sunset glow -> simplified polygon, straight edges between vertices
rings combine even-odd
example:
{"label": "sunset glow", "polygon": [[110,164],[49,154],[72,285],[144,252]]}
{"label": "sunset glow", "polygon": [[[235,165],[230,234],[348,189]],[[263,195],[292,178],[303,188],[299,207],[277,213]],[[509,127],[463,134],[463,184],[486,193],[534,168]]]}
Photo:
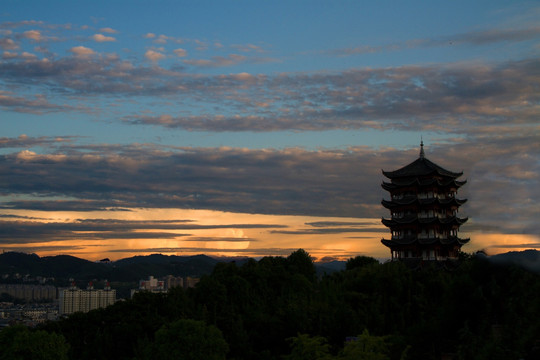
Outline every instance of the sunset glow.
{"label": "sunset glow", "polygon": [[[259,257],[285,255],[301,247],[318,260],[344,259],[361,254],[387,260],[391,253],[379,240],[390,235],[380,218],[390,216],[380,203],[387,194],[381,188],[382,170],[396,170],[417,158],[421,138],[425,144],[426,157],[445,168],[464,172],[459,197],[469,199],[458,211],[470,220],[460,228],[460,236],[472,238],[463,251],[494,254],[540,247],[540,160],[540,59],[539,5],[528,1],[450,2],[341,2],[311,1],[275,2],[167,1],[158,3],[122,1],[109,2],[9,1],[0,21],[0,250],[36,253],[42,256],[67,254],[93,260],[159,253],[163,254]],[[128,9],[130,16],[117,16]]]}

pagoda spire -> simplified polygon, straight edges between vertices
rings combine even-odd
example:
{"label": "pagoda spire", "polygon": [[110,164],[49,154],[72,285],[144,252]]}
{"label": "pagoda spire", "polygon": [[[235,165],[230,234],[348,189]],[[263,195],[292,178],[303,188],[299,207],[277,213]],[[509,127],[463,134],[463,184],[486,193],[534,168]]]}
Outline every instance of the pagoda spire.
{"label": "pagoda spire", "polygon": [[425,159],[425,155],[423,145],[424,145],[423,143],[423,139],[421,138],[420,148],[420,152],[419,157],[423,159],[424,157]]}

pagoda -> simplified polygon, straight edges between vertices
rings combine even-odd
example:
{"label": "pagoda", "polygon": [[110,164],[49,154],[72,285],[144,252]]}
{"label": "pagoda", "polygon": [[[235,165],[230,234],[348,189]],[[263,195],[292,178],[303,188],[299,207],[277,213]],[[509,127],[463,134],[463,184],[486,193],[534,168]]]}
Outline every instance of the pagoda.
{"label": "pagoda", "polygon": [[425,158],[423,140],[420,145],[420,153],[419,158],[407,165],[395,171],[382,171],[383,175],[388,178],[390,182],[383,181],[382,188],[390,193],[390,200],[382,200],[382,205],[391,211],[391,219],[383,218],[382,223],[391,229],[391,238],[380,240],[384,245],[390,248],[392,260],[401,260],[408,259],[440,261],[457,258],[461,247],[470,240],[458,238],[459,227],[469,219],[457,217],[459,207],[467,201],[456,197],[457,190],[467,182],[457,180],[463,173],[449,171]]}

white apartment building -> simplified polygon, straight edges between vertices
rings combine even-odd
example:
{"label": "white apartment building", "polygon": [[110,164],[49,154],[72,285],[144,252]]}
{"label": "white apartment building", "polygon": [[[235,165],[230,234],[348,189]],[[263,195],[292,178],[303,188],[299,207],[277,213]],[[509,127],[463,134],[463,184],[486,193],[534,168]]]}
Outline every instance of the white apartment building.
{"label": "white apartment building", "polygon": [[61,290],[59,293],[59,315],[70,314],[77,312],[87,312],[91,310],[106,307],[115,303],[116,299],[116,290],[112,289],[108,285],[103,289],[93,289],[93,287],[90,283],[86,290],[80,289],[75,286],[69,287],[71,288]]}

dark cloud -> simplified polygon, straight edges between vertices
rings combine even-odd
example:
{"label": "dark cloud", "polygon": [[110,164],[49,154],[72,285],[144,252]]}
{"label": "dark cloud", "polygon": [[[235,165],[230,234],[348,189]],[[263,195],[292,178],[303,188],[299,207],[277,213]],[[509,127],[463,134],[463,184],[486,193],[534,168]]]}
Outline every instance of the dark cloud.
{"label": "dark cloud", "polygon": [[514,28],[482,30],[474,31],[434,38],[415,39],[402,42],[376,46],[366,45],[331,50],[324,52],[329,55],[340,56],[347,56],[396,51],[400,51],[408,49],[419,48],[449,46],[468,45],[472,45],[476,46],[494,44],[505,42],[518,42],[536,39],[540,37],[540,27],[535,26],[518,29]]}
{"label": "dark cloud", "polygon": [[540,243],[529,243],[517,244],[513,243],[515,244],[506,244],[492,245],[488,247],[491,248],[503,248],[508,249],[517,248],[521,249],[526,248],[539,248],[540,250]]}
{"label": "dark cloud", "polygon": [[46,246],[33,246],[30,248],[26,247],[12,246],[3,246],[3,249],[16,252],[30,253],[49,252],[54,252],[56,253],[61,252],[78,251],[79,255],[81,250],[92,248],[101,247],[104,245],[89,245],[79,246],[75,245],[71,246],[70,245],[64,246],[55,245],[51,246],[44,245]]}
{"label": "dark cloud", "polygon": [[366,226],[373,225],[373,222],[350,222],[328,221],[316,221],[318,222],[313,222],[305,223],[305,225],[307,225],[315,227],[325,227],[344,226]]}
{"label": "dark cloud", "polygon": [[502,42],[517,42],[540,38],[540,27],[534,27],[517,29],[513,28],[509,29],[496,29],[479,31],[464,33],[453,36],[447,36],[445,40],[461,43],[476,45],[483,45]]}
{"label": "dark cloud", "polygon": [[[50,222],[28,221],[33,219],[25,217],[5,216],[5,220],[0,222],[0,243],[10,244],[14,242],[23,243],[45,242],[69,240],[133,239],[171,239],[192,235],[188,233],[170,233],[171,230],[185,231],[190,230],[225,229],[263,229],[284,227],[280,225],[256,224],[238,224],[204,225],[193,223],[193,220],[156,220],[142,221],[99,219],[82,219],[70,222]],[[200,237],[192,237],[184,240],[193,241],[257,241],[253,239],[248,239]]]}
{"label": "dark cloud", "polygon": [[[7,85],[28,87],[41,94],[53,94],[59,99],[85,95],[86,101],[105,96],[124,100],[134,97],[151,97],[160,101],[174,99],[175,106],[168,105],[163,113],[146,115],[136,114],[126,115],[121,118],[127,124],[152,125],[189,130],[218,131],[254,131],[351,129],[418,130],[465,132],[473,124],[492,125],[505,122],[535,124],[539,112],[533,105],[540,100],[537,89],[540,82],[538,58],[494,64],[428,65],[354,69],[338,72],[290,73],[271,75],[232,74],[210,75],[187,73],[183,67],[172,66],[168,69],[123,59],[116,55],[96,54],[92,56],[38,59],[14,57],[0,62],[0,78]],[[25,96],[2,92],[0,96],[0,106],[19,112],[90,111],[92,106],[74,107],[52,104],[43,96]],[[216,66],[245,60],[242,55],[212,59],[206,66]],[[477,40],[496,36],[509,38],[536,34],[536,29],[504,35],[478,35]],[[208,114],[200,108],[212,108]]]}
{"label": "dark cloud", "polygon": [[368,232],[378,232],[385,231],[385,227],[368,227],[364,228],[321,228],[311,229],[289,230],[272,230],[271,233],[282,234],[298,235],[305,234],[313,234],[311,235],[320,234],[338,234],[345,233]]}
{"label": "dark cloud", "polygon": [[[464,133],[477,126],[496,125],[512,123],[534,124],[539,114],[533,104],[539,101],[540,97],[535,89],[540,85],[540,62],[536,59],[494,65],[430,66],[410,66],[382,69],[356,69],[334,74],[291,74],[274,77],[264,77],[246,76],[241,80],[230,77],[209,79],[207,91],[211,100],[228,101],[238,108],[234,115],[229,115],[226,110],[219,114],[177,116],[173,114],[126,116],[123,121],[130,124],[154,125],[196,131],[254,131],[303,130],[318,131],[332,129],[355,129],[447,131],[453,133]],[[228,88],[227,97],[221,92]]]}
{"label": "dark cloud", "polygon": [[[269,150],[253,150],[229,148],[180,148],[167,151],[146,147],[110,147],[77,150],[75,145],[68,144],[65,151],[42,155],[24,151],[0,156],[0,194],[29,195],[24,198],[8,197],[0,205],[3,209],[64,210],[88,211],[101,209],[162,208],[195,208],[246,213],[377,218],[389,215],[379,202],[388,195],[379,187],[383,177],[381,170],[394,170],[418,158],[418,148],[406,151],[389,148],[373,149],[361,147],[338,150],[309,151],[301,149]],[[497,231],[509,233],[539,234],[540,230],[537,220],[540,215],[536,200],[540,197],[540,165],[537,160],[540,156],[540,147],[535,130],[525,133],[508,131],[503,136],[485,135],[480,131],[473,138],[431,144],[425,148],[429,159],[451,170],[463,171],[467,184],[460,189],[460,196],[469,199],[459,215],[471,217],[471,221],[463,226],[464,231]],[[305,233],[360,232],[363,226],[375,229],[374,224],[348,222],[308,222]],[[161,223],[158,227],[190,230],[209,228],[189,223]],[[156,223],[102,223],[98,225],[120,228],[142,227],[151,229]],[[273,228],[280,224],[254,225],[231,224],[230,228],[247,227]],[[94,225],[82,221],[78,227]]]}
{"label": "dark cloud", "polygon": [[46,136],[40,137],[30,137],[26,135],[21,135],[16,138],[0,137],[0,148],[30,148],[36,146],[42,146],[50,148],[50,147],[61,146],[80,138],[81,137],[69,136],[47,137]]}
{"label": "dark cloud", "polygon": [[203,242],[247,242],[245,241],[253,242],[258,240],[251,238],[245,238],[225,237],[189,237],[191,238],[183,239],[184,241]]}
{"label": "dark cloud", "polygon": [[[211,209],[242,212],[278,214],[366,215],[365,199],[367,194],[356,186],[359,180],[378,177],[378,169],[351,169],[350,164],[369,160],[375,154],[364,154],[364,160],[355,154],[341,151],[320,153],[301,150],[280,151],[229,149],[185,149],[173,152],[155,152],[139,149],[138,153],[128,148],[129,154],[93,155],[87,152],[69,155],[58,154],[40,155],[24,151],[17,154],[0,156],[0,192],[16,194],[30,193],[51,196],[73,197],[80,200],[13,200],[3,206],[7,208],[31,208],[35,209],[82,208],[91,209],[113,207],[171,207]],[[366,181],[366,189],[372,189],[368,203],[378,202],[378,181],[370,184]],[[348,201],[352,198],[358,199],[358,203]]]}
{"label": "dark cloud", "polygon": [[50,112],[67,111],[81,110],[83,109],[65,105],[59,105],[51,103],[43,96],[33,96],[33,98],[18,96],[13,96],[12,94],[0,90],[0,108],[8,109],[12,111],[35,114],[42,114]]}
{"label": "dark cloud", "polygon": [[158,228],[157,226],[149,227],[129,228],[126,223],[121,226],[112,226],[109,224],[94,224],[90,225],[82,223],[51,223],[20,221],[0,221],[0,243],[8,244],[19,243],[29,243],[74,240],[94,240],[117,239],[172,239],[184,236],[188,236],[189,234],[150,231],[148,232],[135,232],[139,229]]}

